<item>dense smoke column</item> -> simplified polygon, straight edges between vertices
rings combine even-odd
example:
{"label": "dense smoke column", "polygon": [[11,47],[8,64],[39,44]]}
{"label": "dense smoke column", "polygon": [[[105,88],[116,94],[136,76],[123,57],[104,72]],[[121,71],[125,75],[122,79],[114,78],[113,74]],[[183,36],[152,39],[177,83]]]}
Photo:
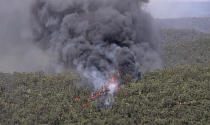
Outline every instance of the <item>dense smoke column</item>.
{"label": "dense smoke column", "polygon": [[155,40],[152,25],[152,20],[149,14],[142,10],[142,4],[149,2],[146,0],[58,0],[36,0],[32,8],[32,12],[33,18],[32,18],[34,37],[36,42],[44,49],[52,53],[52,63],[57,64],[60,68],[71,70],[75,69],[80,72],[82,76],[89,79],[94,85],[95,89],[100,89],[109,78],[111,73],[119,71],[133,76],[134,78],[138,76],[139,72],[152,70],[161,67],[158,51],[159,45],[158,40]]}

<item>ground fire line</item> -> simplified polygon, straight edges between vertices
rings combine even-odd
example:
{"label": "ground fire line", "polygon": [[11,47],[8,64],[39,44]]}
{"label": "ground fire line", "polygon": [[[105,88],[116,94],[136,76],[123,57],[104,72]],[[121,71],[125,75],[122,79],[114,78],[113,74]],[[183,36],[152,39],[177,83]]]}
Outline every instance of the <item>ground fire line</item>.
{"label": "ground fire line", "polygon": [[[103,84],[105,84],[105,85],[102,89],[98,91],[92,92],[90,96],[87,100],[86,103],[83,104],[83,107],[86,108],[87,108],[88,104],[89,103],[101,97],[109,94],[112,95],[118,90],[121,84],[120,81],[120,77],[121,77],[119,72],[117,73],[113,75],[112,74],[108,82]],[[78,96],[74,98],[74,102],[76,102],[80,100],[80,96]]]}

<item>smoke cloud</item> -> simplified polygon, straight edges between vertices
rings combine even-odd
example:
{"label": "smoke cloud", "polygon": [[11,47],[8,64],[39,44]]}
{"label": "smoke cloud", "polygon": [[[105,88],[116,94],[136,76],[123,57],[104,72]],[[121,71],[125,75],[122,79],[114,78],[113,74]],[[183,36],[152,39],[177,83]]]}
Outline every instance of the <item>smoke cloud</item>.
{"label": "smoke cloud", "polygon": [[21,0],[23,1],[15,0],[0,0],[0,72],[10,72],[10,73],[15,71],[20,72],[31,72],[45,70],[45,68],[48,64],[48,57],[41,49],[37,47],[31,42],[32,38],[31,27],[29,22],[30,16],[30,9],[31,1],[29,0]]}
{"label": "smoke cloud", "polygon": [[140,72],[149,71],[159,68],[161,68],[161,60],[159,54],[159,41],[155,34],[153,27],[153,21],[150,15],[142,9],[143,5],[149,1],[145,0],[72,0],[38,0],[34,2],[32,10],[33,34],[35,40],[43,50],[50,52],[52,54],[50,63],[53,63],[52,67],[56,73],[65,70],[71,71],[76,70],[83,76],[89,80],[94,84],[95,89],[100,89],[109,78],[112,72],[120,72],[131,75],[134,78],[138,77]]}

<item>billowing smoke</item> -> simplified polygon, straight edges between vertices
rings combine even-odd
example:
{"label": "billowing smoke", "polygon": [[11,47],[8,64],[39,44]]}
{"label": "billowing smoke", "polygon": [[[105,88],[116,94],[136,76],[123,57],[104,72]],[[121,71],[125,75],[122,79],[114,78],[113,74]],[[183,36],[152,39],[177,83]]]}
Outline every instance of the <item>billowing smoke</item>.
{"label": "billowing smoke", "polygon": [[70,70],[68,71],[76,70],[84,77],[91,81],[94,85],[95,89],[100,89],[107,81],[112,73],[118,72],[128,74],[134,78],[138,77],[140,72],[150,71],[161,67],[161,60],[159,56],[159,41],[155,36],[150,15],[143,11],[142,6],[148,2],[147,0],[37,0],[33,5],[32,12],[33,16],[32,21],[35,41],[44,49],[53,54],[51,63],[53,63],[56,71]]}
{"label": "billowing smoke", "polygon": [[32,43],[31,35],[30,30],[31,30],[29,21],[30,19],[30,12],[29,14],[30,8],[31,0],[0,0],[0,72],[12,73],[13,72],[33,72],[45,70],[45,67],[49,66],[48,65],[48,55],[45,53],[39,48]]}

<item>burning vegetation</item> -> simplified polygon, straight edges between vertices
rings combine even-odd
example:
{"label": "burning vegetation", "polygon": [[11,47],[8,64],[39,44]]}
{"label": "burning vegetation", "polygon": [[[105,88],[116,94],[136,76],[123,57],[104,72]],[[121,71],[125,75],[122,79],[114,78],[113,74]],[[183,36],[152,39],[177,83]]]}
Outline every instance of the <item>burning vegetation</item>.
{"label": "burning vegetation", "polygon": [[[130,78],[127,76],[123,76],[127,78],[126,82],[125,80],[124,82],[122,78],[121,80],[121,76],[120,72],[116,72],[118,73],[111,75],[109,81],[107,83],[103,83],[104,85],[102,89],[98,90],[95,91],[91,93],[90,97],[87,99],[86,103],[83,104],[83,107],[86,108],[87,108],[89,102],[96,100],[102,97],[105,97],[102,103],[104,102],[103,106],[109,107],[108,106],[112,103],[114,102],[112,101],[115,101],[110,99],[113,98],[114,95],[120,87],[122,87],[126,85],[127,86],[132,82]],[[78,96],[74,98],[75,103],[76,102],[80,100],[80,96]]]}
{"label": "burning vegetation", "polygon": [[[94,100],[88,102],[86,101],[90,98],[91,88],[82,86],[78,86],[79,77],[75,76],[75,74],[69,74],[49,75],[42,73],[35,73],[25,74],[21,73],[5,74],[0,73],[0,123],[4,125],[9,125],[14,124],[19,125],[28,124],[26,125],[40,124],[61,125],[65,124],[69,125],[84,124],[95,124],[100,125],[113,124],[120,125],[124,124],[128,125],[149,124],[206,124],[210,124],[210,65],[206,66],[187,66],[174,68],[170,68],[144,74],[144,78],[136,84],[131,84],[127,87],[118,89],[116,95],[110,99],[114,99],[114,104],[108,110],[104,110],[104,108],[100,108],[104,103],[99,102],[104,99],[103,96]],[[99,110],[96,106],[99,106]]]}
{"label": "burning vegetation", "polygon": [[[155,70],[153,69],[161,68],[161,60],[159,54],[159,40],[155,38],[155,33],[153,28],[153,21],[149,14],[141,8],[149,1],[145,0],[86,0],[36,0],[32,8],[32,20],[34,37],[34,41],[40,45],[40,47],[51,54],[51,67],[49,67],[50,71],[57,72],[61,72],[65,70],[69,72],[76,71],[93,86],[93,91],[96,92],[97,97],[106,96],[103,102],[108,102],[109,98],[115,93],[117,86],[121,87],[126,81],[124,80],[127,75],[132,79],[139,80],[141,72]],[[119,76],[116,75],[120,72]]]}
{"label": "burning vegetation", "polygon": [[[149,1],[145,0],[34,0],[31,8],[32,18],[32,25],[34,42],[49,55],[51,60],[48,68],[48,72],[62,74],[50,74],[41,72],[33,73],[16,73],[10,74],[0,73],[0,124],[5,125],[33,125],[46,124],[51,125],[94,124],[98,125],[109,124],[114,124],[118,125],[127,124],[133,125],[138,124],[210,124],[210,72],[209,57],[210,53],[209,44],[209,37],[196,39],[195,41],[191,41],[165,46],[165,61],[172,66],[186,64],[200,64],[204,66],[187,65],[180,67],[168,68],[147,73],[144,71],[151,71],[161,67],[161,61],[159,55],[159,41],[155,35],[152,23],[153,21],[149,14],[143,10],[143,6]],[[22,45],[18,40],[14,39],[16,43]],[[63,73],[68,70],[67,74]],[[144,74],[142,78],[140,74]]]}

